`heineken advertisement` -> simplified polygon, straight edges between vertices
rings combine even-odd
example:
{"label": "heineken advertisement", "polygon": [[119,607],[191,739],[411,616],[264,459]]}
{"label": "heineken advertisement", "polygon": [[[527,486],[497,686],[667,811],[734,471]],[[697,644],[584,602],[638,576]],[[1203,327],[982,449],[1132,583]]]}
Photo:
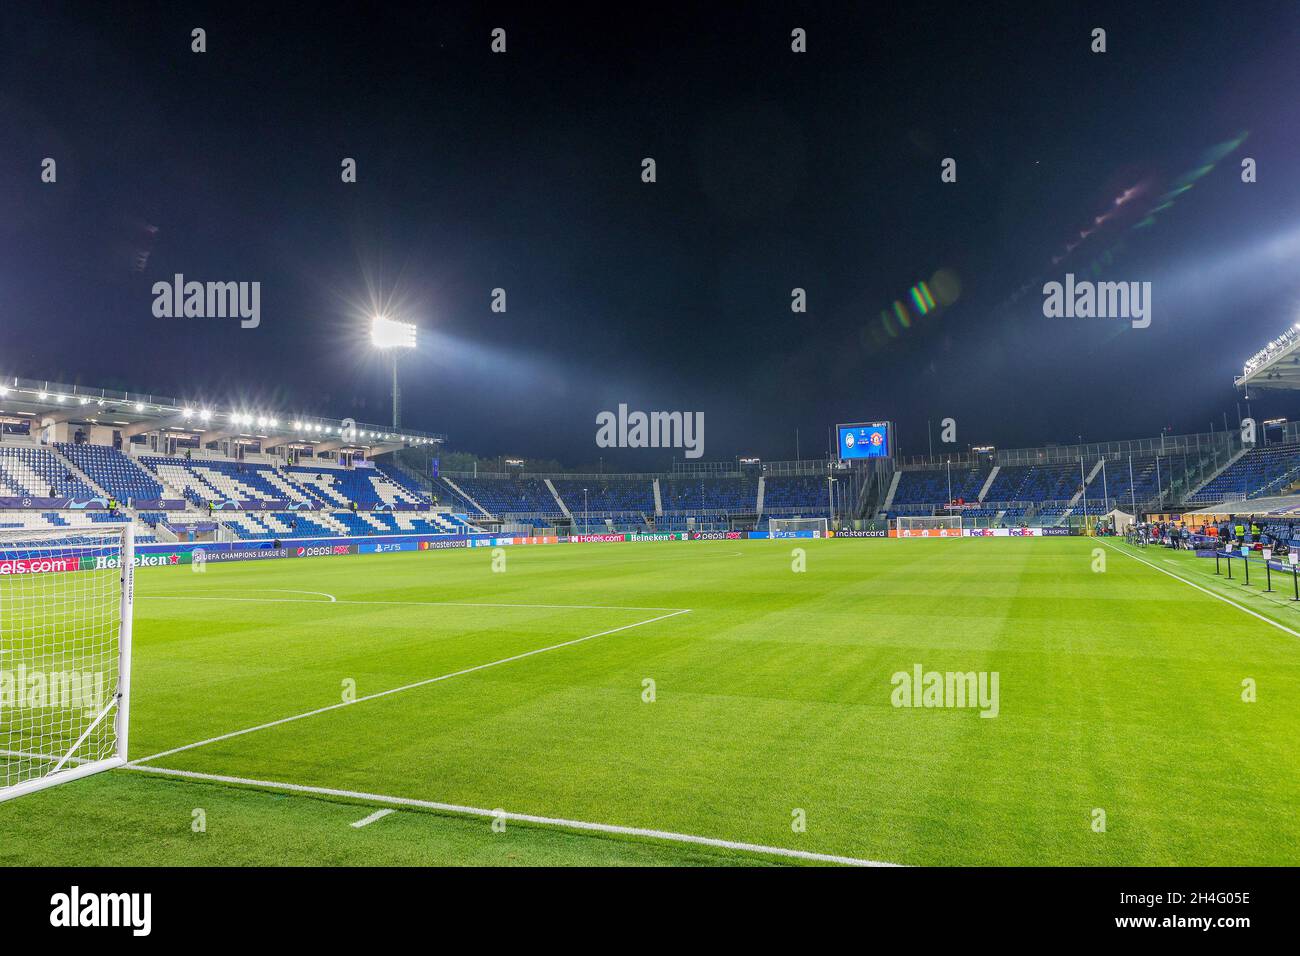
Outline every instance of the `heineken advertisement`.
{"label": "heineken advertisement", "polygon": [[[191,564],[191,554],[188,550],[168,553],[135,553],[132,564],[136,567],[159,567]],[[94,556],[86,555],[81,557],[79,570],[100,570],[118,567],[120,562],[117,556]]]}

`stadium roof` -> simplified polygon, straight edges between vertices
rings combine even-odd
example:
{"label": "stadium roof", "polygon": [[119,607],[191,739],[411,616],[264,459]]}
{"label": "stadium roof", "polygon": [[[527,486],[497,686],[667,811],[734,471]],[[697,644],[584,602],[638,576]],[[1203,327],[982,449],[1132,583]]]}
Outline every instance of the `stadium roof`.
{"label": "stadium roof", "polygon": [[1241,388],[1252,385],[1261,388],[1300,389],[1300,323],[1297,323],[1250,358],[1243,367],[1243,374],[1234,378],[1234,384]]}
{"label": "stadium roof", "polygon": [[1185,514],[1204,515],[1232,514],[1247,515],[1273,515],[1290,518],[1295,517],[1300,508],[1300,498],[1295,495],[1284,495],[1246,499],[1237,498],[1224,500],[1214,504],[1185,512]]}
{"label": "stadium roof", "polygon": [[300,414],[238,400],[221,405],[148,394],[7,377],[0,379],[0,415],[30,418],[38,424],[54,421],[119,428],[125,437],[156,432],[199,434],[202,444],[228,438],[257,440],[264,449],[284,444],[311,445],[320,450],[361,449],[371,456],[408,446],[446,442],[447,435],[404,428]]}

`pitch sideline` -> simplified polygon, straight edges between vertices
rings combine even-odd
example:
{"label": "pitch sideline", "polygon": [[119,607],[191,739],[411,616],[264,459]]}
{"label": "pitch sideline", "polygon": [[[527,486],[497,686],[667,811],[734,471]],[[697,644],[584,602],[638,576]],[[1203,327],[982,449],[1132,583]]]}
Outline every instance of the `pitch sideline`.
{"label": "pitch sideline", "polygon": [[690,844],[811,861],[862,867],[895,867],[899,864],[757,844],[748,843],[683,833],[567,819],[441,803],[411,798],[275,781],[268,781],[159,767],[145,766],[135,763],[126,765],[124,769],[213,783],[333,797],[480,817],[509,820],[533,824]]}
{"label": "pitch sideline", "polygon": [[1124,555],[1161,573],[1171,577],[1205,594],[1224,602],[1239,610],[1295,637],[1300,639],[1300,633],[1270,618],[1248,608],[1223,595],[1219,594],[1181,576],[1159,566],[1124,549],[1119,548],[1107,542],[1103,539],[1099,539],[1108,549]]}

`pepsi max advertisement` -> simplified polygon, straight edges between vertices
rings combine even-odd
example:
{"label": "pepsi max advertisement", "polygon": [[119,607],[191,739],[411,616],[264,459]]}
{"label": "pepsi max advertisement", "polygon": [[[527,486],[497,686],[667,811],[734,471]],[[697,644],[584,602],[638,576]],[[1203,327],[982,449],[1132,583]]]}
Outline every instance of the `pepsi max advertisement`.
{"label": "pepsi max advertisement", "polygon": [[885,422],[845,424],[836,425],[838,452],[839,460],[886,458],[890,456],[890,424]]}

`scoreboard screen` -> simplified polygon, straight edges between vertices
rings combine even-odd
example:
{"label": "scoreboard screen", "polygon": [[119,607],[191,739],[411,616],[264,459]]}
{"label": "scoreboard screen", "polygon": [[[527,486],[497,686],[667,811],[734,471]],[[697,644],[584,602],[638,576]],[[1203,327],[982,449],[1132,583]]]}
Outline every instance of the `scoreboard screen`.
{"label": "scoreboard screen", "polygon": [[873,423],[843,424],[836,426],[838,456],[840,460],[887,458],[891,455],[890,430],[890,422],[875,422]]}

